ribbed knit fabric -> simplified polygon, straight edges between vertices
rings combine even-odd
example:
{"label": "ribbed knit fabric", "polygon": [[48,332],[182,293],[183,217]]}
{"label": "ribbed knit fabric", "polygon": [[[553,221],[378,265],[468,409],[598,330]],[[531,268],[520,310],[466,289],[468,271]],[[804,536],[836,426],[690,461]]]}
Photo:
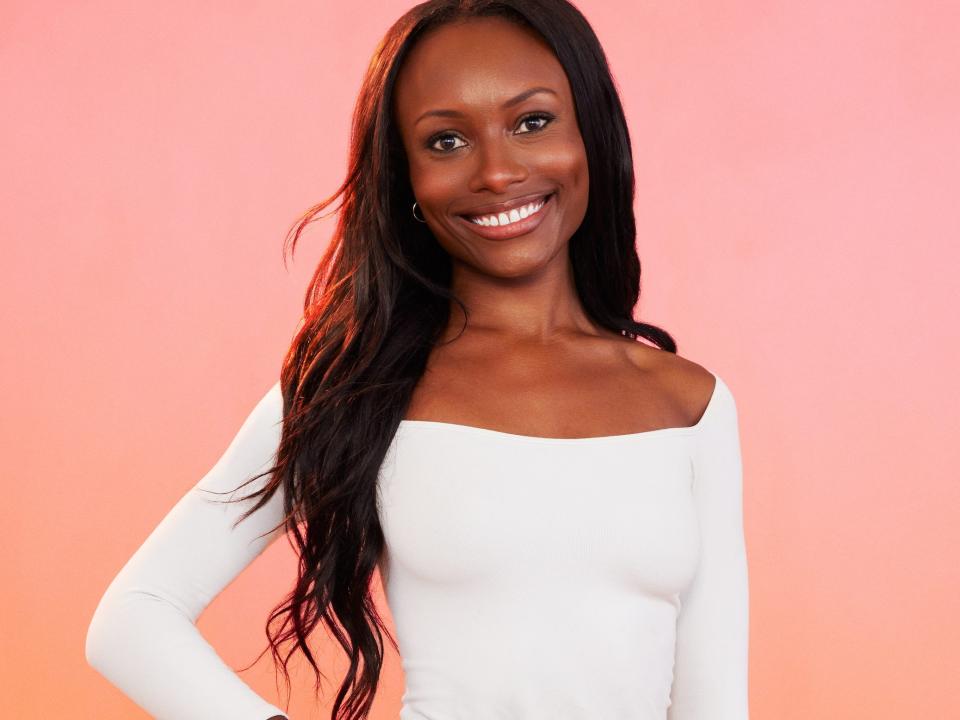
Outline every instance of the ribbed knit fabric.
{"label": "ribbed knit fabric", "polygon": [[[729,388],[717,375],[708,407],[696,425],[621,435],[581,438],[543,438],[436,421],[403,420],[380,470],[379,512],[388,548],[385,587],[398,638],[406,683],[399,720],[747,720],[748,582],[742,515],[742,472],[736,403]],[[233,530],[229,528],[248,503],[214,504],[198,489],[229,490],[273,463],[280,434],[282,399],[278,382],[257,404],[215,466],[179,501],[117,575],[104,594],[89,626],[86,649],[88,662],[143,709],[160,720],[261,720],[284,713],[255,693],[226,665],[196,628],[196,620],[211,601],[283,531],[256,538],[281,520],[281,494]]]}

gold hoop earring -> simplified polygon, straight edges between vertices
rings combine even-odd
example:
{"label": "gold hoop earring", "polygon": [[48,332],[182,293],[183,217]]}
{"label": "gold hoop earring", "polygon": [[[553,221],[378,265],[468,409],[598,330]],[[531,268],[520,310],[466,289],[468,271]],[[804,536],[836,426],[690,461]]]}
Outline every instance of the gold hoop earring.
{"label": "gold hoop earring", "polygon": [[412,207],[412,211],[414,218],[418,221],[422,223],[426,223],[426,220],[421,218],[417,217],[416,212],[417,206],[417,202],[414,202]]}

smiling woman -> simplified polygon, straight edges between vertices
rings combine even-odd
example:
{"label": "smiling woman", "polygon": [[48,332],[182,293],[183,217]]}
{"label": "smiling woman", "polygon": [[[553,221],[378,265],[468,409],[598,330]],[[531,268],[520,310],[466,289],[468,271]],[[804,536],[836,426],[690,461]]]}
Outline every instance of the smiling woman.
{"label": "smiling woman", "polygon": [[[578,123],[573,95],[564,69],[550,45],[528,25],[500,16],[453,21],[425,33],[410,51],[397,76],[393,109],[405,152],[412,191],[437,242],[464,271],[502,277],[524,276],[551,265],[558,270],[566,261],[558,256],[584,219],[589,202],[588,158]],[[462,295],[470,293],[462,280],[453,288]],[[536,203],[547,198],[549,202],[540,209]],[[527,205],[526,218],[519,213]]]}
{"label": "smiling woman", "polygon": [[[410,10],[388,30],[369,65],[354,113],[348,176],[336,194],[310,209],[292,228],[292,250],[305,227],[339,196],[344,197],[336,230],[308,289],[304,317],[275,384],[260,400],[216,465],[184,496],[111,583],[91,623],[86,646],[90,662],[156,718],[260,720],[287,717],[248,688],[202,638],[194,623],[210,601],[285,529],[299,554],[297,585],[267,621],[271,651],[291,640],[322,679],[307,638],[322,623],[351,661],[333,704],[333,720],[366,719],[381,677],[385,632],[402,657],[406,683],[400,720],[747,720],[748,603],[737,410],[732,391],[718,375],[680,356],[668,332],[632,317],[640,294],[631,149],[624,114],[601,46],[583,15],[566,0],[432,0]],[[371,598],[371,581],[380,571],[398,634],[392,638]],[[246,496],[232,494],[263,477]],[[231,495],[218,506],[207,495]]]}

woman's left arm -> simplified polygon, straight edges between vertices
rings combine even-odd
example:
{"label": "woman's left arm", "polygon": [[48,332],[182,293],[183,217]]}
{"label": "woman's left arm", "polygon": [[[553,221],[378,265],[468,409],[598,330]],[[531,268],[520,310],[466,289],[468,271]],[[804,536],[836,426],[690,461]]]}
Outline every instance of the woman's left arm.
{"label": "woman's left arm", "polygon": [[695,577],[680,597],[682,603],[678,619],[674,677],[667,720],[748,720],[748,662],[749,606],[748,578],[742,507],[742,465],[736,403],[727,385],[717,376],[714,397],[698,426],[695,439],[693,493],[700,531],[700,558]]}

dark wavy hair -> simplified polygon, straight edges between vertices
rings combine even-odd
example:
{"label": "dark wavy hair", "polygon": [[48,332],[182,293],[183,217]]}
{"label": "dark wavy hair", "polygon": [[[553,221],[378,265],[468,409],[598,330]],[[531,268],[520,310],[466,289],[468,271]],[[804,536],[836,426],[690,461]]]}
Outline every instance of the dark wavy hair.
{"label": "dark wavy hair", "polygon": [[[450,22],[497,15],[534,30],[550,45],[568,77],[588,162],[590,185],[586,215],[568,245],[579,301],[595,323],[635,340],[642,336],[661,349],[676,353],[676,343],[666,331],[631,317],[641,289],[633,203],[635,187],[631,146],[622,106],[601,45],[581,11],[565,0],[433,0],[417,5],[396,21],[379,43],[368,66],[354,110],[347,177],[334,195],[309,209],[292,227],[283,246],[292,253],[305,227],[339,196],[343,196],[335,232],[308,286],[302,320],[282,365],[283,425],[275,466],[245,483],[270,475],[262,490],[234,501],[262,496],[237,522],[261,508],[279,488],[284,492],[284,523],[300,558],[295,588],[269,615],[266,632],[275,661],[281,662],[289,693],[288,659],[299,647],[314,669],[318,697],[322,675],[307,644],[307,637],[321,621],[349,656],[350,664],[333,706],[331,720],[359,720],[367,717],[377,688],[383,659],[383,632],[399,653],[398,645],[376,610],[369,589],[385,543],[378,512],[377,474],[434,346],[441,340],[453,301],[468,311],[450,289],[451,260],[424,224],[415,221],[409,209],[414,201],[405,152],[392,113],[395,82],[404,59],[423,33]],[[296,640],[284,659],[280,659],[279,645]]]}

